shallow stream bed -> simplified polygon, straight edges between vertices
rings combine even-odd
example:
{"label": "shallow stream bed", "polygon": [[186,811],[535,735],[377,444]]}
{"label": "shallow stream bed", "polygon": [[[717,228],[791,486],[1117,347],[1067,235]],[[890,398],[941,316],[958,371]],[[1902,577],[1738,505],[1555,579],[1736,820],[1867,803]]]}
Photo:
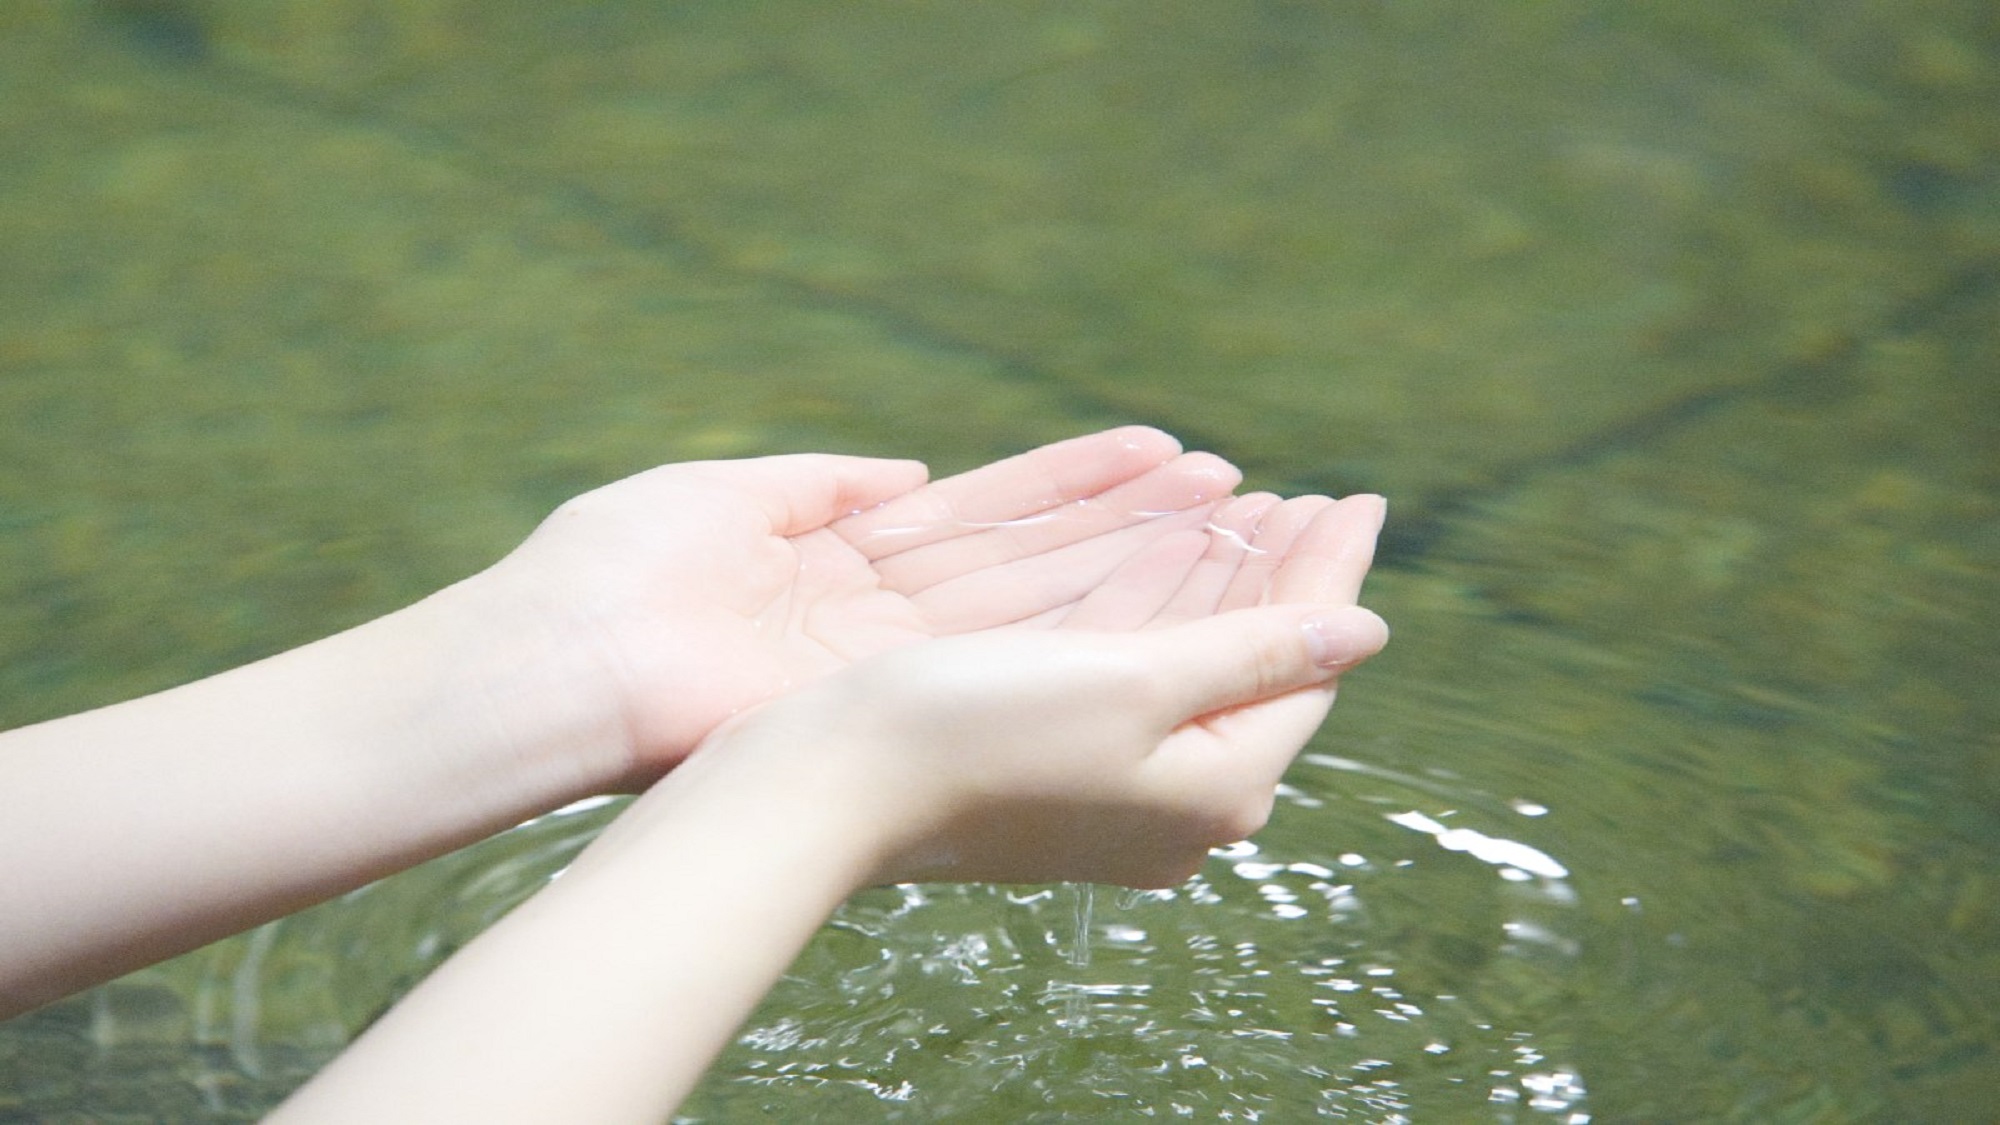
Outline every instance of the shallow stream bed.
{"label": "shallow stream bed", "polygon": [[[486,0],[39,0],[0,11],[0,724],[19,724],[171,685],[381,614],[489,563],[574,492],[661,461],[814,449],[921,456],[946,473],[1085,428],[1145,420],[1238,461],[1260,488],[1389,494],[1392,526],[1366,598],[1395,628],[1391,649],[1349,680],[1329,726],[1288,778],[1272,827],[1170,893],[1095,892],[1084,928],[1075,887],[888,888],[858,896],[822,933],[685,1110],[688,1120],[1979,1121],[2000,1113],[2000,21],[1980,0],[1356,5],[1273,0],[967,4]],[[571,808],[337,901],[0,1026],[0,1123],[252,1120],[444,956],[559,869],[616,807]]]}

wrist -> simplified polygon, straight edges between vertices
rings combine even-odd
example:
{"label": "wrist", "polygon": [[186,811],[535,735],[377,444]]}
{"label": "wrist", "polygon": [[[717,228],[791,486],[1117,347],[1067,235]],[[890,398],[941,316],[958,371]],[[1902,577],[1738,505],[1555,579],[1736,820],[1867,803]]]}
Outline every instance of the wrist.
{"label": "wrist", "polygon": [[[724,744],[719,736],[637,800],[557,879],[462,949],[284,1107],[274,1121],[339,1121],[393,1117],[428,1120],[664,1120],[846,895],[867,880],[869,838],[811,784],[812,745]],[[440,1041],[460,1048],[439,1056]]]}
{"label": "wrist", "polygon": [[489,569],[407,607],[315,645],[338,667],[328,681],[342,686],[333,702],[333,722],[345,722],[349,744],[389,749],[410,769],[459,780],[453,796],[483,807],[484,817],[499,827],[577,799],[616,789],[630,761],[615,710],[607,691],[537,610],[533,591],[516,589],[504,572]]}
{"label": "wrist", "polygon": [[789,699],[760,708],[751,722],[726,724],[671,773],[638,796],[579,861],[579,866],[635,860],[637,868],[682,860],[688,852],[732,856],[732,865],[781,872],[795,896],[825,915],[856,890],[879,882],[896,841],[895,820],[881,800],[886,787],[869,779],[859,756],[845,749],[846,739],[823,724],[787,721],[794,700]]}
{"label": "wrist", "polygon": [[[42,800],[11,811],[0,831],[0,853],[64,855],[9,876],[0,906],[15,968],[0,973],[0,1013],[22,1009],[339,894],[609,786],[623,767],[622,746],[578,677],[537,655],[531,615],[510,607],[502,585],[475,579],[335,636],[179,687],[7,734],[0,789],[47,794],[89,793],[93,816],[78,820],[61,800]],[[116,825],[121,847],[108,850],[89,841],[89,824]]]}

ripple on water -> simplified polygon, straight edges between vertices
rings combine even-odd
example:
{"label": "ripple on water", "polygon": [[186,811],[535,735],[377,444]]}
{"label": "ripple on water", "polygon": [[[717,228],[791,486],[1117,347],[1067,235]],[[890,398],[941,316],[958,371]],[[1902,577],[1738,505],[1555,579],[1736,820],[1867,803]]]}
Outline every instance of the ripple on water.
{"label": "ripple on water", "polygon": [[[1505,802],[1323,755],[1309,755],[1281,793],[1281,811],[1260,841],[1218,850],[1202,874],[1171,891],[1098,893],[1088,914],[1087,961],[1078,948],[1079,899],[1075,888],[906,886],[865,891],[840,911],[776,988],[683,1111],[687,1122],[795,1113],[813,1119],[1096,1119],[1105,1115],[1284,1120],[1309,1112],[1332,1118],[1587,1121],[1585,1081],[1557,1017],[1570,999],[1583,933],[1567,868],[1532,838],[1540,806]],[[589,802],[161,970],[150,984],[181,992],[198,1026],[181,1029],[213,1055],[214,1081],[244,1107],[276,1097],[445,957],[560,870],[616,810]],[[96,1015],[103,1038],[115,1043],[122,1016],[116,1004]]]}
{"label": "ripple on water", "polygon": [[1086,964],[1076,964],[1077,899],[1065,888],[898,887],[858,895],[808,950],[685,1110],[685,1120],[733,1120],[749,1114],[855,1115],[866,1119],[1096,1119],[1106,1115],[1284,1120],[1309,1110],[1326,1117],[1587,1120],[1585,1082],[1556,1026],[1583,943],[1567,869],[1524,838],[1540,806],[1489,800],[1320,755],[1297,771],[1284,810],[1261,842],[1219,850],[1201,875],[1175,890],[1097,895]]}

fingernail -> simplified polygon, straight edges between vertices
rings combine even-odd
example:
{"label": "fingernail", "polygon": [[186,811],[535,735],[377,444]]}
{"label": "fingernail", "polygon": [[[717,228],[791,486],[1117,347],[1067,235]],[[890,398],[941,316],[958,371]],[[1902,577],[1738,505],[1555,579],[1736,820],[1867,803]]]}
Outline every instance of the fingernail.
{"label": "fingernail", "polygon": [[1306,618],[1302,624],[1311,657],[1319,667],[1339,667],[1356,663],[1380,650],[1387,643],[1389,632],[1386,623],[1374,613],[1361,607],[1347,607]]}

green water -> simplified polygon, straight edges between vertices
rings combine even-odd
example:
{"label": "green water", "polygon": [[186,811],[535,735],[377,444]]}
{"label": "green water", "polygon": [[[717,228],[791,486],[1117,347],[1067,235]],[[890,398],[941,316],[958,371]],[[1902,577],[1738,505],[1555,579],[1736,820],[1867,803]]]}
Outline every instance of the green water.
{"label": "green water", "polygon": [[[819,448],[923,456],[944,472],[1110,421],[1149,420],[1239,461],[1261,487],[1388,492],[1394,524],[1369,596],[1397,630],[1391,650],[1348,683],[1333,722],[1290,777],[1272,828],[1170,895],[1095,894],[1084,961],[1066,888],[890,888],[859,896],[821,935],[685,1112],[695,1120],[871,1120],[1972,1121],[2000,1115],[2000,362],[2000,18],[1985,0],[1832,3],[1111,0],[1090,3],[30,0],[0,8],[0,723],[22,723],[176,683],[383,613],[491,561],[568,494],[659,461]],[[269,1106],[409,983],[560,867],[611,809],[572,810],[250,935],[0,1027],[0,1121],[236,1120]]]}

